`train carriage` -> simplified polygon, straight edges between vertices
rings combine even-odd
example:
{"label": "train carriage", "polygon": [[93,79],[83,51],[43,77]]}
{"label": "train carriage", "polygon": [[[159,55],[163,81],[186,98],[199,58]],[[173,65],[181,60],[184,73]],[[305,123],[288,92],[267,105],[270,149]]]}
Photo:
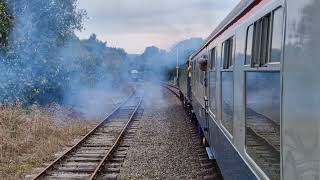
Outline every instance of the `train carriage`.
{"label": "train carriage", "polygon": [[[188,78],[186,74],[181,74],[180,83],[185,88],[182,92],[186,99],[192,106],[203,133],[220,167],[225,179],[319,179],[320,173],[320,147],[319,143],[320,135],[319,131],[320,119],[320,85],[317,75],[320,63],[318,60],[320,52],[319,34],[320,0],[242,0],[213,32],[202,47],[190,57],[192,76]],[[203,63],[204,59],[207,63],[204,70]],[[186,71],[186,67],[182,70]]]}

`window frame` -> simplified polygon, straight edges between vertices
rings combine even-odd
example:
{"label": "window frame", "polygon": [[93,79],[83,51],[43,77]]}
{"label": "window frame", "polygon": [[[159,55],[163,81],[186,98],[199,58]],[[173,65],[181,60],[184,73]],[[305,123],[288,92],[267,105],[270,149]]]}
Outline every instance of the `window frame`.
{"label": "window frame", "polygon": [[[245,108],[244,112],[245,118],[245,124],[244,133],[245,137],[244,150],[246,158],[249,159],[249,160],[251,164],[252,162],[256,169],[266,177],[271,178],[266,173],[265,169],[258,164],[257,163],[257,162],[248,151],[247,140],[247,125],[248,121],[247,116],[247,109],[246,111],[247,103],[247,98],[248,92],[246,87],[247,85],[247,79],[248,73],[279,73],[281,74],[280,68],[278,71],[277,68],[273,68],[273,70],[262,70],[258,69],[252,70],[246,70],[244,71],[245,75],[245,84],[244,88],[245,90],[244,94],[245,102],[244,106]],[[281,101],[280,103],[280,140],[281,138],[282,131],[281,128]],[[282,146],[282,145],[280,142],[280,150]],[[281,96],[281,90],[279,92]],[[280,159],[281,157],[281,151],[280,153]],[[281,164],[281,159],[280,161],[280,166]],[[280,79],[280,84],[281,82],[281,78]],[[282,88],[280,86],[280,89]],[[281,77],[281,75],[279,76]]]}
{"label": "window frame", "polygon": [[253,24],[254,31],[253,32],[253,56],[251,63],[251,67],[263,67],[268,64],[269,60],[270,39],[271,29],[271,24],[272,20],[271,17],[271,13],[268,13],[255,22]]}
{"label": "window frame", "polygon": [[[269,54],[269,57],[268,64],[280,64],[283,54],[284,48],[283,50],[284,33],[284,27],[283,29],[284,21],[284,11],[283,7],[279,6],[281,7],[279,7],[275,9],[271,12],[271,22],[270,26],[271,30],[270,35]],[[282,23],[281,32],[282,33],[281,36],[280,46],[281,46],[280,52],[280,57],[279,61],[275,61],[273,62],[271,61],[272,55],[272,50],[273,42],[274,38],[273,38],[275,18],[275,12],[278,12],[276,11],[281,11],[282,15],[281,19]]]}
{"label": "window frame", "polygon": [[[253,57],[254,53],[253,54],[254,47],[253,49],[254,41],[254,24],[250,24],[247,28],[246,34],[246,38],[245,53],[245,60],[244,62],[246,66],[251,65],[252,61],[253,61]],[[249,45],[248,47],[249,39],[249,33],[252,28],[251,39],[251,46],[250,44],[251,52],[250,58],[248,61],[248,49]]]}
{"label": "window frame", "polygon": [[[224,41],[223,42],[221,46],[221,54],[220,61],[221,59],[221,64],[219,72],[220,76],[220,83],[219,85],[221,90],[220,95],[221,96],[219,100],[220,102],[220,109],[221,109],[219,113],[221,118],[219,122],[223,130],[226,134],[230,140],[232,140],[234,136],[234,90],[235,86],[234,79],[234,71],[233,73],[235,61],[236,40],[236,35],[234,34],[228,38]],[[232,73],[233,77],[232,83],[233,87],[232,92],[233,99],[232,100],[232,107],[233,111],[232,118],[232,127],[231,131],[229,130],[223,122],[223,83],[222,78],[224,73]],[[229,56],[228,62],[225,62],[225,44],[229,42],[232,40],[232,45],[229,44],[229,49],[231,46],[232,50],[233,51],[229,51],[229,53],[228,58]],[[227,63],[227,67],[225,67],[226,64],[224,63]],[[231,54],[231,59],[230,57]]]}
{"label": "window frame", "polygon": [[197,75],[196,68],[196,64],[195,60],[193,60],[192,65],[192,69],[193,73],[192,77],[193,83],[193,92],[194,90],[196,94],[196,84],[197,78],[196,73]]}
{"label": "window frame", "polygon": [[[234,53],[235,49],[235,36],[233,35],[227,39],[222,43],[221,50],[222,70],[230,70],[234,71],[233,70],[235,55]],[[227,53],[226,51],[227,49]]]}
{"label": "window frame", "polygon": [[[281,65],[283,61],[284,45],[285,31],[284,26],[285,28],[285,10],[283,6],[278,5],[273,8],[269,11],[262,15],[247,26],[246,27],[246,32],[248,32],[249,27],[253,25],[264,17],[268,15],[270,15],[269,29],[269,36],[268,51],[269,55],[268,60],[263,66],[259,66],[259,67],[252,66],[252,62],[251,60],[250,64],[246,64],[247,52],[248,43],[247,45],[248,34],[246,34],[245,43],[244,53],[245,57],[243,64],[243,72],[246,76],[247,72],[280,72],[281,74]],[[282,33],[281,42],[281,54],[280,61],[278,62],[271,62],[271,59],[272,45],[274,26],[273,28],[274,22],[274,15],[278,10],[282,11],[282,24],[281,28]],[[265,171],[261,166],[257,165],[256,161],[250,155],[247,150],[247,146],[246,141],[243,147],[245,157],[259,175],[260,176],[264,177],[269,178]],[[245,90],[243,95],[244,95],[245,100],[247,97],[247,93],[249,93]],[[246,127],[244,131],[245,136],[245,140],[247,137],[247,132]],[[245,128],[247,125],[247,118],[245,118]],[[244,107],[248,106],[247,105],[246,99],[245,102]],[[247,112],[245,109],[244,114],[245,112],[245,117],[247,116]],[[280,136],[282,133],[281,128],[280,130]],[[281,118],[280,120],[280,128],[281,126]],[[254,49],[254,43],[252,43],[253,47]],[[253,40],[254,38],[255,34],[254,36],[253,34]],[[281,80],[280,78],[280,82],[281,84]],[[280,164],[281,166],[281,162],[280,160]],[[281,114],[281,109],[280,112]],[[280,175],[281,177],[281,172]]]}
{"label": "window frame", "polygon": [[[217,90],[217,67],[216,69],[217,61],[217,53],[218,49],[216,46],[210,49],[210,67],[208,71],[208,82],[209,104],[208,109],[210,114],[214,117],[214,120],[216,120],[217,108],[217,94],[216,96]],[[215,109],[212,109],[211,106],[212,101],[211,92],[212,91],[211,86],[211,74],[214,74],[215,76],[215,82],[214,80],[216,91],[214,93],[214,99]]]}
{"label": "window frame", "polygon": [[[250,69],[254,68],[255,69],[269,70],[270,68],[273,69],[279,67],[283,54],[283,42],[284,36],[283,34],[284,30],[282,25],[282,30],[281,47],[281,53],[280,62],[277,61],[273,62],[271,60],[273,40],[273,36],[274,28],[273,30],[274,20],[274,15],[278,10],[282,11],[282,15],[284,15],[283,12],[283,7],[281,6],[274,9],[257,20],[251,24],[247,26],[246,33],[245,54],[244,66],[248,67]],[[249,46],[248,47],[249,32],[251,27],[253,27],[252,42],[252,49],[250,63],[248,63],[247,59],[248,55],[247,51]],[[264,28],[266,24],[264,24],[266,18],[270,19],[269,20],[267,29],[269,29],[265,32],[260,30],[265,29],[266,28]],[[263,55],[262,52],[262,47],[263,45],[267,47],[264,56],[266,56],[263,61],[262,57]],[[262,33],[265,33],[267,36],[265,40],[267,41],[266,43],[262,43],[262,39],[263,37]],[[285,22],[282,19],[282,24]]]}
{"label": "window frame", "polygon": [[[210,49],[210,65],[209,70],[216,70],[216,65],[217,55],[216,57],[217,53],[216,55],[217,52],[216,47],[212,47],[214,48]],[[214,55],[215,56],[212,55],[213,53]],[[213,58],[214,56],[214,60]]]}

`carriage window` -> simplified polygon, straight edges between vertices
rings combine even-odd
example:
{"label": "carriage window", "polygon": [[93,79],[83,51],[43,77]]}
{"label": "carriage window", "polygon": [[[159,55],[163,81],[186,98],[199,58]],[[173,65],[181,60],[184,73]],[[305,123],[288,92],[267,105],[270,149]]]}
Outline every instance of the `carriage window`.
{"label": "carriage window", "polygon": [[249,27],[247,31],[247,35],[246,48],[246,56],[245,63],[246,65],[251,64],[252,55],[253,37],[253,25],[249,26]]}
{"label": "carriage window", "polygon": [[222,115],[221,122],[222,124],[232,136],[233,134],[233,124],[234,102],[234,89],[233,80],[234,82],[233,75],[234,75],[232,69],[231,70],[233,63],[233,51],[234,41],[233,37],[223,43],[222,48],[222,55],[223,69],[224,69],[221,73],[221,82],[222,94],[221,98],[222,102],[221,101],[222,109]]}
{"label": "carriage window", "polygon": [[196,63],[196,68],[195,66],[196,70],[196,85],[198,88],[198,85],[200,81],[199,68],[197,61]]}
{"label": "carriage window", "polygon": [[282,49],[281,46],[282,46],[283,28],[283,11],[281,7],[273,12],[273,25],[272,36],[271,51],[270,62],[280,62]]}
{"label": "carriage window", "polygon": [[260,21],[259,21],[255,23],[254,24],[253,42],[253,46],[252,55],[251,61],[252,59],[251,65],[253,66],[261,64],[259,63],[260,45],[260,35],[261,37]]}
{"label": "carriage window", "polygon": [[[208,56],[206,55],[202,55],[197,61],[198,77],[199,84],[204,85],[205,85],[206,78],[205,76],[206,74],[201,68],[202,65],[201,64],[202,59],[208,59]],[[206,62],[209,63],[209,67],[210,66],[210,62]]]}
{"label": "carriage window", "polygon": [[222,97],[222,115],[221,122],[231,135],[233,135],[233,123],[234,103],[234,89],[233,80],[234,82],[233,76],[233,72],[231,71],[225,71],[227,72],[222,72],[221,76],[222,86],[222,93],[221,91]]}
{"label": "carriage window", "polygon": [[205,81],[204,76],[205,78],[205,72],[201,71],[203,70],[198,69],[200,74],[199,76],[199,80],[201,85],[204,85],[204,79]]}
{"label": "carriage window", "polygon": [[199,81],[199,73],[197,61],[195,61],[195,73],[196,71],[195,80],[195,93],[199,92],[198,91],[199,85],[198,87]]}
{"label": "carriage window", "polygon": [[216,51],[214,47],[210,52],[210,69],[215,69],[216,59]]}
{"label": "carriage window", "polygon": [[193,61],[192,65],[193,71],[192,69],[193,75],[192,79],[193,81],[193,87],[194,91],[196,91],[197,83],[197,73],[196,64],[198,64],[194,61]]}
{"label": "carriage window", "polygon": [[234,42],[233,37],[225,41],[222,45],[222,51],[223,65],[223,69],[229,69],[233,64],[233,44]]}
{"label": "carriage window", "polygon": [[192,85],[194,88],[194,81],[195,77],[194,79],[195,75],[194,63],[192,61],[192,78],[191,76],[192,80]]}
{"label": "carriage window", "polygon": [[266,174],[271,179],[275,180],[280,179],[280,72],[266,72],[258,71],[256,72],[246,72],[246,123],[246,150],[248,154]]}
{"label": "carriage window", "polygon": [[266,16],[262,19],[261,26],[261,35],[260,58],[260,66],[264,65],[264,64],[268,63],[269,55],[269,46],[270,30],[270,14]]}
{"label": "carriage window", "polygon": [[210,52],[211,56],[210,57],[210,62],[209,79],[209,105],[210,111],[214,114],[216,114],[216,73],[215,69],[216,55],[216,50],[214,47]]}
{"label": "carriage window", "polygon": [[268,51],[270,31],[270,14],[268,14],[268,15],[262,18],[262,19],[255,23],[255,33],[257,33],[255,37],[256,38],[256,42],[255,47],[259,50],[256,55],[255,58],[254,62],[254,66],[261,66],[265,65],[268,61],[269,51]]}
{"label": "carriage window", "polygon": [[252,60],[254,62],[250,63],[255,67],[259,67],[264,65],[268,63],[269,55],[269,48],[270,34],[271,24],[270,26],[271,19],[271,15],[269,14],[254,23],[253,41]]}
{"label": "carriage window", "polygon": [[[247,35],[246,58],[246,64],[250,64],[251,59],[251,65],[255,67],[260,67],[268,63],[273,62],[280,62],[282,50],[281,45],[282,47],[283,31],[283,12],[282,8],[278,8],[278,9],[268,14],[253,24],[253,29],[251,25],[248,29]],[[253,46],[251,46],[251,42],[253,42]]]}

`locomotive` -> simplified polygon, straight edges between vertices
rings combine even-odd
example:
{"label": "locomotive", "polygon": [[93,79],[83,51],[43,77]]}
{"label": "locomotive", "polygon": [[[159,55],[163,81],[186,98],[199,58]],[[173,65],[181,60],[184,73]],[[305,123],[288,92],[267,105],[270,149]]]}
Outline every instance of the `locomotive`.
{"label": "locomotive", "polygon": [[220,168],[221,172],[225,179],[282,179],[287,180],[320,179],[320,83],[317,76],[320,65],[320,43],[318,34],[320,33],[320,0],[242,0],[218,26],[206,40],[201,48],[190,56],[187,64],[179,67],[179,89],[185,105],[197,119],[203,135]]}

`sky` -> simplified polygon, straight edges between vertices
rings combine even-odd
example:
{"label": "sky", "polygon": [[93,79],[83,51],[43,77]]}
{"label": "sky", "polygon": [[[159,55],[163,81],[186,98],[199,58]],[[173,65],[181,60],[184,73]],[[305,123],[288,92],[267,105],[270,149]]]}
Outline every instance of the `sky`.
{"label": "sky", "polygon": [[237,4],[241,0],[79,0],[79,8],[87,11],[88,18],[84,22],[84,29],[76,34],[82,39],[88,38],[94,32],[101,41],[106,41],[108,46],[124,48],[128,53],[137,54],[142,53],[145,48],[153,45],[163,49],[168,49],[179,41],[193,37],[207,38],[214,29],[223,19]]}

